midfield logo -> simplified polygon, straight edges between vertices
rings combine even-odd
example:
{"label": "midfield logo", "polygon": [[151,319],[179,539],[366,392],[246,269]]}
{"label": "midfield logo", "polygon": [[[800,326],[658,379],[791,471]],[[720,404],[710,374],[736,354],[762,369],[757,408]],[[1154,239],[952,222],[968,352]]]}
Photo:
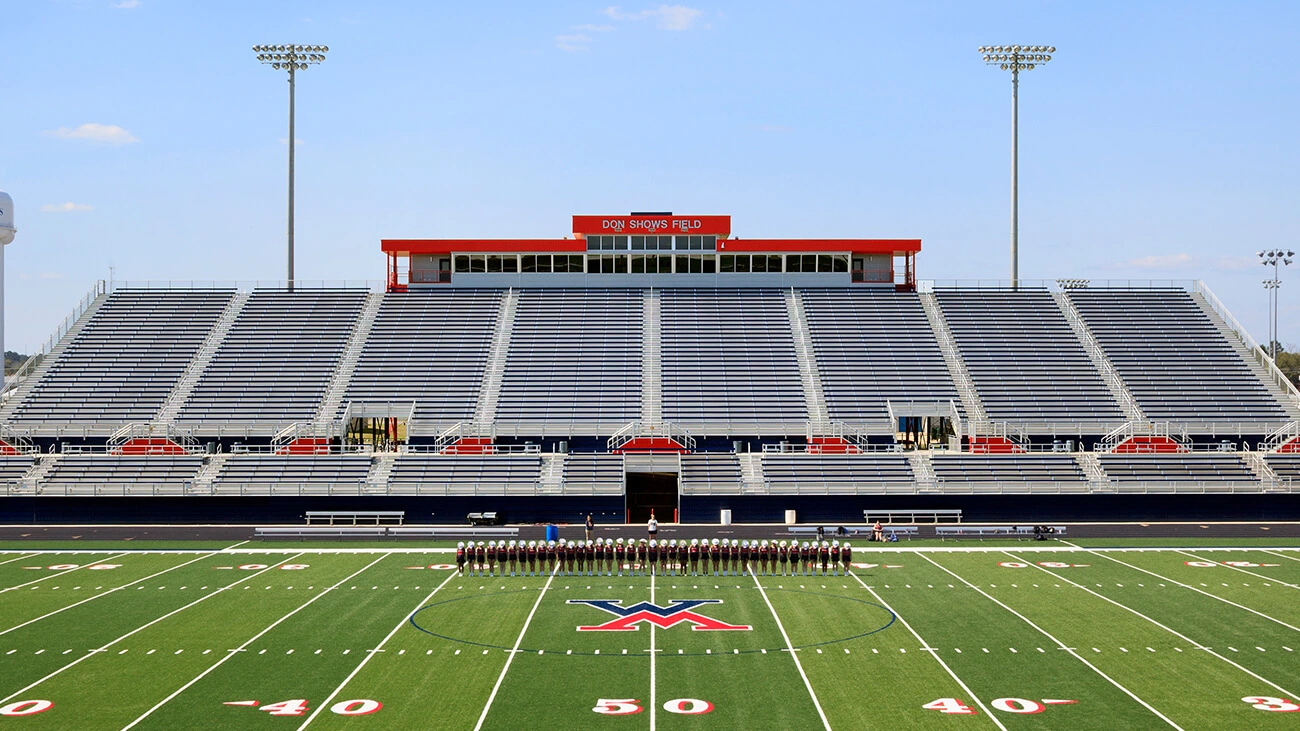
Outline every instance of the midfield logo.
{"label": "midfield logo", "polygon": [[622,600],[567,600],[567,604],[582,604],[591,606],[617,616],[617,618],[601,625],[576,627],[578,631],[639,631],[639,622],[647,622],[664,630],[683,622],[691,622],[693,631],[752,630],[752,626],[728,624],[692,611],[697,607],[707,604],[721,604],[723,600],[671,600],[670,606],[663,607],[644,601],[628,607],[621,606]]}

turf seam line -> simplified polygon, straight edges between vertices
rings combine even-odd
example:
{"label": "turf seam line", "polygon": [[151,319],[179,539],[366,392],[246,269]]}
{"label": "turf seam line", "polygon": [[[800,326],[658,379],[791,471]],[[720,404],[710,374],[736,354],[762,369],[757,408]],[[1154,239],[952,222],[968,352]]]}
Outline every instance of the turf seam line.
{"label": "turf seam line", "polygon": [[[1008,731],[1002,723],[973,691],[950,667],[936,651],[929,653],[972,700],[976,704],[982,709],[987,717],[1003,731]],[[877,601],[895,616],[920,644],[924,647],[931,647],[908,622],[896,611],[871,587],[867,586],[857,574],[851,570],[849,572],[862,587],[870,592]]]}
{"label": "turf seam line", "polygon": [[1172,727],[1183,731],[1176,723],[1124,686],[1077,653],[1075,649],[1069,647],[1063,642],[1025,616],[962,577],[953,571],[926,556],[920,556],[932,564],[951,575],[975,590],[983,596],[1017,617],[1052,641],[1060,648],[1083,663],[1101,677],[1109,682]]}
{"label": "turf seam line", "polygon": [[1300,627],[1297,627],[1252,608],[1202,590],[1196,587],[1181,582],[1135,565],[1130,564],[1111,557],[1098,554],[1100,556],[1116,563],[1188,589],[1246,611],[1278,624],[1294,631],[1300,632]]}
{"label": "turf seam line", "polygon": [[[77,566],[76,568],[64,570],[54,574],[49,575],[18,585],[0,589],[0,593],[4,593],[37,583],[62,576],[85,568],[88,564]],[[102,563],[122,558],[131,554],[127,553],[120,553],[120,554],[109,557],[95,563]]]}
{"label": "turf seam line", "polygon": [[85,655],[60,668],[31,684],[0,700],[0,703],[5,703],[69,669],[83,661],[105,651],[112,646],[145,629],[221,593],[238,584],[252,579],[285,563],[291,561],[295,557],[289,557],[256,573],[226,585],[190,603],[178,608],[139,627],[115,639],[95,650],[88,651]]}
{"label": "turf seam line", "polygon": [[[1239,567],[1220,562],[1214,562],[1226,568],[1229,568],[1263,580],[1272,582],[1290,588],[1300,590],[1300,586],[1260,574],[1249,571]],[[1185,550],[1176,550],[1175,552],[1195,559],[1201,561],[1207,561],[1207,559],[1190,553]]]}
{"label": "turf seam line", "polygon": [[[1254,678],[1282,692],[1288,697],[1296,697],[1294,693],[1214,651],[1209,647],[1138,611],[1078,583],[1031,562],[1027,562],[1031,566],[1038,569],[1087,592],[1133,614],[1182,639],[1197,649],[1201,649],[1213,656],[1233,666]],[[1017,561],[1025,561],[1006,550],[1005,554]]]}
{"label": "turf seam line", "polygon": [[480,731],[498,691],[517,653],[531,621],[545,594],[551,585],[558,570],[557,567],[552,573],[543,587],[532,609],[527,617],[514,646],[486,702],[483,710],[473,730]]}
{"label": "turf seam line", "polygon": [[747,564],[749,572],[769,609],[785,642],[790,654],[809,693],[826,731],[831,731],[831,727],[822,707],[796,653],[793,645],[775,609],[767,595],[765,590],[751,566]]}
{"label": "turf seam line", "polygon": [[172,700],[230,659],[237,656],[237,652],[244,651],[251,644],[282,623],[334,590],[343,583],[366,571],[387,557],[386,553],[357,571],[316,594],[307,601],[286,614],[246,641],[233,651],[229,651],[220,659],[184,685],[169,695],[124,727],[121,731],[127,731],[134,727],[164,705]]}
{"label": "turf seam line", "polygon": [[299,727],[298,731],[306,728],[342,691],[346,686],[365,666],[392,637],[409,621],[412,614],[426,604],[448,583],[457,576],[456,572],[450,570],[447,578],[427,595],[412,612],[407,612],[398,623],[371,652],[366,653],[363,659],[317,708]]}
{"label": "turf seam line", "polygon": [[67,610],[105,596],[109,595],[133,585],[156,577],[171,571],[211,557],[216,553],[209,553],[188,561],[111,589],[75,603],[60,608],[43,615],[1,631],[0,636]]}

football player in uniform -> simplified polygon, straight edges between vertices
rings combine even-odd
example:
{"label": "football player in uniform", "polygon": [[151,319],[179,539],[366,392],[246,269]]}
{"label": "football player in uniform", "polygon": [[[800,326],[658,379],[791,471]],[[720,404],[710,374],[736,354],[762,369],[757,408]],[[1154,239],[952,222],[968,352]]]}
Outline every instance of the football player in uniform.
{"label": "football player in uniform", "polygon": [[752,558],[753,551],[751,541],[747,540],[741,540],[739,551],[740,565],[740,570],[742,575],[747,575],[751,569],[749,565]]}
{"label": "football player in uniform", "polygon": [[841,551],[841,559],[844,572],[846,576],[849,574],[849,570],[852,559],[852,553],[851,544],[846,541],[842,546]]}
{"label": "football player in uniform", "polygon": [[648,574],[653,576],[657,573],[659,558],[659,549],[656,539],[650,539],[648,543],[647,552],[647,556]]}
{"label": "football player in uniform", "polygon": [[614,549],[613,540],[607,538],[602,541],[603,546],[602,557],[602,563],[606,576],[613,576],[613,571]]}
{"label": "football player in uniform", "polygon": [[776,557],[779,564],[779,571],[778,575],[785,576],[788,563],[788,551],[787,542],[783,540],[776,547]]}
{"label": "football player in uniform", "polygon": [[484,543],[480,541],[477,544],[475,550],[475,568],[477,576],[482,576],[486,565],[486,551]]}
{"label": "football player in uniform", "polygon": [[465,572],[466,557],[465,546],[465,542],[458,542],[455,556],[458,576],[464,576]]}
{"label": "football player in uniform", "polygon": [[535,576],[536,568],[536,541],[529,541],[524,548],[523,554],[528,566],[528,576]]}
{"label": "football player in uniform", "polygon": [[586,543],[584,551],[584,560],[586,564],[586,575],[591,576],[593,572],[597,572],[595,557],[595,544],[594,540]]}
{"label": "football player in uniform", "polygon": [[840,553],[841,551],[839,542],[837,540],[832,542],[830,550],[830,564],[833,575],[838,575],[840,560]]}
{"label": "football player in uniform", "polygon": [[818,555],[820,561],[821,571],[821,575],[826,575],[829,561],[829,543],[825,541],[822,541]]}
{"label": "football player in uniform", "polygon": [[807,575],[807,557],[809,546],[807,541],[800,544],[796,541],[795,548],[792,552],[792,564],[797,563],[798,575]]}
{"label": "football player in uniform", "polygon": [[774,569],[774,556],[772,556],[771,546],[767,540],[762,540],[760,546],[760,560],[762,575],[770,575],[769,570],[769,566]]}
{"label": "football player in uniform", "polygon": [[718,539],[714,538],[708,547],[708,559],[706,565],[706,574],[711,565],[713,574],[717,577],[719,569],[719,556],[720,552]]}
{"label": "football player in uniform", "polygon": [[686,564],[689,564],[690,575],[694,576],[698,574],[698,568],[699,550],[698,539],[691,539],[690,543],[686,548],[686,555],[683,562],[683,575],[687,568]]}
{"label": "football player in uniform", "polygon": [[508,554],[506,541],[502,540],[497,542],[497,549],[496,562],[503,577],[505,575],[507,568]]}
{"label": "football player in uniform", "polygon": [[720,563],[722,570],[722,575],[725,576],[729,567],[730,559],[730,543],[728,539],[722,539],[720,542],[719,552],[720,556]]}
{"label": "football player in uniform", "polygon": [[547,563],[546,567],[548,575],[549,574],[558,572],[558,563],[559,551],[555,541],[548,541],[547,548]]}

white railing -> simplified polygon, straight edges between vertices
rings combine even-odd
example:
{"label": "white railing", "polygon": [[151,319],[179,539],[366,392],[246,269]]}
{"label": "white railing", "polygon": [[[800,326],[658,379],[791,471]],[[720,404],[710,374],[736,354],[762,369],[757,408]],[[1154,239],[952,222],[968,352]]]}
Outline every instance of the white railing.
{"label": "white railing", "polygon": [[[813,444],[796,444],[785,442],[770,444],[762,444],[762,453],[791,454],[807,454],[835,456],[843,453],[827,453],[825,445]],[[902,444],[871,444],[854,445],[861,453],[902,453]]]}
{"label": "white railing", "polygon": [[1064,290],[1053,293],[1055,301],[1098,371],[1103,381],[1116,399],[1121,410],[1130,421],[1145,420],[1144,415],[1123,379],[1113,365],[1077,309]]}
{"label": "white railing", "polygon": [[[108,284],[108,291],[131,289],[173,290],[178,289],[228,289],[241,290],[264,289],[287,289],[288,284],[286,280],[143,280],[141,281],[115,281]],[[387,287],[386,280],[293,280],[294,289],[365,289],[375,292],[385,292]]]}
{"label": "white railing", "polygon": [[[540,445],[536,444],[489,444],[491,445],[473,446],[466,448],[464,454],[472,456],[481,454],[486,455],[504,455],[541,454]],[[403,444],[398,446],[397,453],[402,454],[457,454],[455,443],[443,446],[422,444],[418,445]]]}
{"label": "white railing", "polygon": [[1202,296],[1208,305],[1238,337],[1255,359],[1265,370],[1274,383],[1294,402],[1290,405],[1300,410],[1300,391],[1277,366],[1274,361],[1237,320],[1202,280],[1195,280],[1194,291]]}
{"label": "white railing", "polygon": [[1257,451],[1274,451],[1278,449],[1283,445],[1296,438],[1300,438],[1300,421],[1293,421],[1268,434],[1263,442],[1257,445]]}
{"label": "white railing", "polygon": [[925,294],[920,296],[923,307],[948,369],[966,411],[966,416],[973,430],[976,424],[982,424],[988,421],[987,414],[953,336],[936,297],[932,294]]}
{"label": "white railing", "polygon": [[[1176,443],[1178,452],[1191,451],[1190,438],[1185,426],[1166,421],[1162,422],[1127,422],[1106,434],[1099,443],[1094,444],[1094,452],[1110,452],[1126,440],[1133,437],[1160,437],[1167,438]],[[1133,451],[1139,453],[1150,453],[1158,450],[1153,447],[1137,446]]]}
{"label": "white railing", "polygon": [[688,431],[671,422],[647,423],[639,421],[635,421],[628,424],[617,431],[607,440],[607,449],[611,452],[621,448],[628,443],[636,439],[648,438],[657,439],[671,439],[690,452],[696,448],[696,441]]}
{"label": "white railing", "polygon": [[81,317],[91,306],[99,296],[107,293],[107,283],[103,280],[98,280],[95,285],[82,299],[74,309],[59,325],[46,341],[24,361],[11,377],[4,379],[3,393],[7,394],[18,387],[57,345],[68,331],[72,329]]}

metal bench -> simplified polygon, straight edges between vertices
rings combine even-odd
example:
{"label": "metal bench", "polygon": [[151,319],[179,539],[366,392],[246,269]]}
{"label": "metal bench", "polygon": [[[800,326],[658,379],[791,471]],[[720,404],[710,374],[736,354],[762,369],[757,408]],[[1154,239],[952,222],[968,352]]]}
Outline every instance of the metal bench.
{"label": "metal bench", "polygon": [[[967,526],[935,526],[936,536],[942,539],[946,538],[975,537],[981,538],[988,537],[1015,537],[1019,539],[1036,537],[1035,526],[1031,525],[1005,526]],[[1041,534],[1045,537],[1060,537],[1066,534],[1066,526],[1050,526],[1055,532]]]}
{"label": "metal bench", "polygon": [[405,511],[307,511],[305,515],[308,526],[320,521],[327,521],[327,525],[335,525],[337,520],[340,524],[355,525],[360,525],[362,521],[379,525],[387,523],[401,525],[404,520]]}
{"label": "metal bench", "polygon": [[887,524],[893,522],[913,524],[920,523],[960,523],[962,518],[962,511],[958,509],[894,509],[890,510],[863,510],[864,523],[873,524],[878,521]]}
{"label": "metal bench", "polygon": [[387,534],[391,537],[413,538],[417,537],[434,538],[483,537],[500,538],[513,538],[519,536],[519,529],[508,527],[455,526],[404,526],[400,527],[388,527]]}
{"label": "metal bench", "polygon": [[382,538],[388,529],[383,526],[355,526],[309,527],[254,527],[254,538],[298,538],[304,540],[308,538]]}
{"label": "metal bench", "polygon": [[[843,537],[838,531],[843,527],[845,536],[870,535],[870,527],[859,525],[822,525],[824,538],[831,539]],[[815,525],[800,525],[796,526],[787,526],[788,535],[805,536],[815,536],[819,526]]]}

